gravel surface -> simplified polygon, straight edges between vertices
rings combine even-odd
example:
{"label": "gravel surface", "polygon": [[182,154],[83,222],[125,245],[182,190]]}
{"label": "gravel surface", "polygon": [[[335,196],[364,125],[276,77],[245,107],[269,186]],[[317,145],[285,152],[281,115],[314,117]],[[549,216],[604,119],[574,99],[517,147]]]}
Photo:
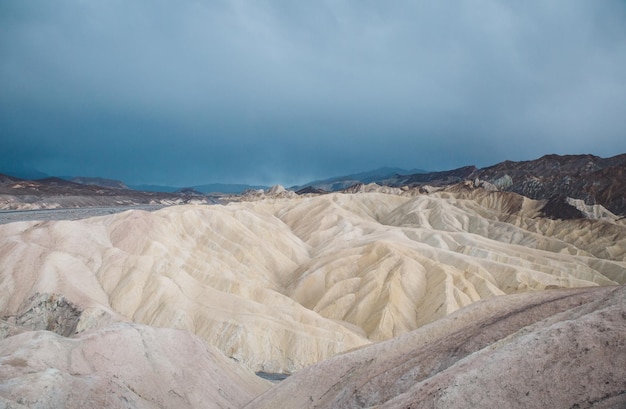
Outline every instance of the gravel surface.
{"label": "gravel surface", "polygon": [[24,221],[65,220],[75,220],[117,213],[133,209],[135,210],[154,211],[167,206],[163,205],[137,205],[134,206],[100,207],[78,208],[52,209],[10,211],[4,210],[0,211],[0,224],[5,224],[13,222]]}

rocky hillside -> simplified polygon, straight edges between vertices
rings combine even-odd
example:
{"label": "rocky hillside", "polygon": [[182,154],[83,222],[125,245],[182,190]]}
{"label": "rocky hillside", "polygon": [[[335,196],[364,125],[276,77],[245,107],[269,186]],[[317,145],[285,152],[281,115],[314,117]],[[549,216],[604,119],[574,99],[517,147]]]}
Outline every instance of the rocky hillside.
{"label": "rocky hillside", "polygon": [[586,205],[600,204],[617,215],[626,215],[626,153],[610,158],[602,158],[591,155],[547,155],[535,160],[518,162],[507,161],[481,169],[471,166],[449,171],[399,176],[395,180],[385,182],[393,186],[402,186],[407,185],[413,187],[417,185],[446,186],[468,180],[486,188],[514,192],[535,200],[548,200],[558,198],[565,201],[567,198],[583,200]]}

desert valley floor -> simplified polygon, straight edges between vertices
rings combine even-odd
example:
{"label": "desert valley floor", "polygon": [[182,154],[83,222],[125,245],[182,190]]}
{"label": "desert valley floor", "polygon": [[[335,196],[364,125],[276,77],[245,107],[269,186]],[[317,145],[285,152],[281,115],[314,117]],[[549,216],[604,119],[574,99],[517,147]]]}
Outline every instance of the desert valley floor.
{"label": "desert valley floor", "polygon": [[[598,206],[582,207],[589,219],[555,220],[540,216],[543,203],[512,193],[459,187],[429,194],[398,191],[273,198],[220,205],[175,205],[152,212],[138,210],[73,221],[22,221],[0,226],[0,408],[86,407],[145,408],[416,408],[493,407],[493,402],[506,401],[510,407],[626,407],[626,221]],[[292,375],[278,384],[263,379],[254,372]]]}

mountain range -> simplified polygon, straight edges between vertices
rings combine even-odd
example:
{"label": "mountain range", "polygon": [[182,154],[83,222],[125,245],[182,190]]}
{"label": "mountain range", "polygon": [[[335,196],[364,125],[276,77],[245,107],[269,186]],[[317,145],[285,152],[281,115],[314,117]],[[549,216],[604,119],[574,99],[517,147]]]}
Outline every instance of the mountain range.
{"label": "mountain range", "polygon": [[438,172],[404,176],[400,176],[388,183],[392,186],[427,184],[437,186],[469,180],[487,188],[518,193],[532,199],[572,198],[582,200],[588,205],[601,204],[614,213],[622,215],[626,215],[626,153],[608,158],[602,158],[592,155],[547,155],[535,160],[518,162],[505,161],[492,166],[480,169],[470,166],[446,172]]}
{"label": "mountain range", "polygon": [[251,189],[255,190],[260,189],[268,189],[268,186],[260,185],[238,184],[216,183],[209,184],[195,185],[187,187],[180,187],[157,185],[130,185],[129,187],[135,190],[144,191],[173,193],[182,191],[186,189],[191,189],[206,194],[217,194],[221,193],[230,194],[238,194]]}
{"label": "mountain range", "polygon": [[[506,161],[484,168],[469,166],[447,171],[429,172],[421,170],[406,171],[399,168],[380,168],[376,170],[311,182],[290,188],[302,194],[311,193],[321,193],[345,190],[355,185],[375,183],[382,186],[413,188],[439,188],[463,182],[470,182],[485,189],[514,192],[533,199],[550,201],[550,206],[546,208],[546,212],[552,212],[552,217],[581,217],[585,209],[573,210],[568,200],[578,200],[583,202],[577,207],[600,205],[617,215],[626,216],[626,153],[608,158],[602,158],[592,155],[546,155],[538,159],[518,162]],[[158,192],[175,194],[188,192],[238,194],[248,190],[268,189],[268,186],[256,186],[241,184],[208,184],[184,188],[148,185],[131,185],[130,188],[137,190],[147,197]],[[69,180],[77,184],[94,185],[118,190],[107,194],[120,193],[119,189],[126,189],[124,182],[107,179],[74,177]],[[19,194],[26,191],[7,191],[6,182],[1,191],[2,195]],[[54,180],[59,187],[59,180],[47,178],[34,182],[43,185]],[[78,195],[83,195],[87,192],[76,187]],[[64,194],[68,193],[66,185]]]}
{"label": "mountain range", "polygon": [[[513,192],[535,200],[550,200],[554,217],[559,217],[558,208],[562,207],[564,212],[569,212],[567,199],[581,200],[586,206],[601,205],[617,215],[626,216],[626,153],[608,158],[603,158],[592,155],[547,155],[535,160],[517,162],[505,161],[492,166],[478,169],[474,166],[467,166],[447,171],[407,174],[395,173],[365,178],[359,183],[374,183],[385,186],[414,188],[419,187],[442,187],[464,182],[470,182],[475,185],[490,190]],[[324,187],[329,187],[329,182],[323,181],[318,183],[311,183],[303,186],[326,190]],[[353,178],[345,177],[330,180],[353,180]]]}

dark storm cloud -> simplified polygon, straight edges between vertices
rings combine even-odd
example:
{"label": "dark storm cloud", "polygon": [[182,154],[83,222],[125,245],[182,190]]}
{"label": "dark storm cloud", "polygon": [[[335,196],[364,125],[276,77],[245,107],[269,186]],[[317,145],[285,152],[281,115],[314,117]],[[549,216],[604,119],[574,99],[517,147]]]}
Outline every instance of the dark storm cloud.
{"label": "dark storm cloud", "polygon": [[444,2],[418,1],[249,1],[58,1],[0,1],[0,129],[3,147],[0,165],[18,163],[55,174],[82,174],[121,178],[130,182],[193,184],[213,181],[282,182],[288,184],[324,176],[369,169],[382,165],[439,169],[475,164],[482,166],[506,159],[529,159],[548,153],[591,153],[606,156],[626,151],[626,75],[626,3],[619,1],[490,1]]}

